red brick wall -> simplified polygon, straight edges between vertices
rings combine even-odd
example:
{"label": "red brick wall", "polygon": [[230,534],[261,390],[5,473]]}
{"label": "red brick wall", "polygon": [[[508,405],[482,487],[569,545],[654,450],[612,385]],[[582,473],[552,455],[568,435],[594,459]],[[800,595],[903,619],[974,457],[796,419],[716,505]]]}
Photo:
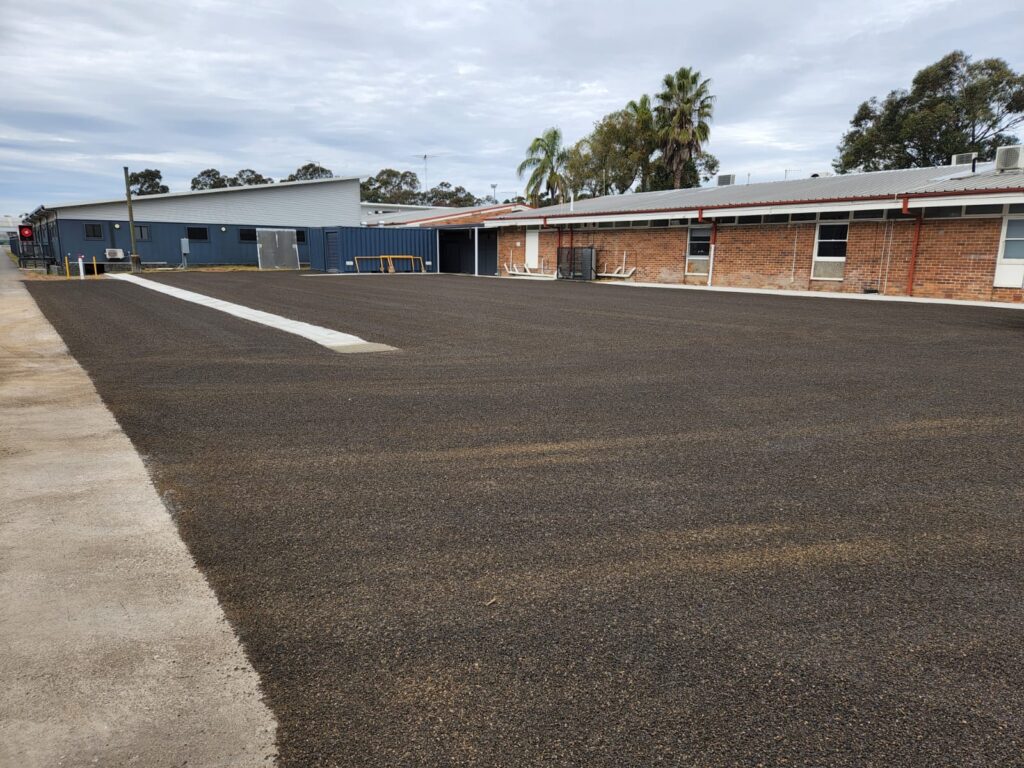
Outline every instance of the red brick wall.
{"label": "red brick wall", "polygon": [[[851,292],[875,290],[888,295],[905,295],[915,225],[913,220],[896,220],[888,222],[850,221],[844,278],[841,282],[810,280],[816,229],[814,222],[770,225],[718,226],[713,285],[722,286]],[[912,295],[925,297],[1024,302],[1024,290],[992,288],[1002,223],[1000,218],[925,220],[922,225]],[[635,281],[704,284],[707,278],[684,275],[687,228],[660,228],[656,229],[576,230],[571,236],[572,246],[596,246],[600,268],[620,266],[625,250],[627,267],[636,267]],[[509,262],[525,263],[525,228],[501,228],[498,239],[499,263],[503,275]],[[555,268],[559,235],[552,229],[540,233],[540,257],[549,272]],[[562,246],[571,244],[567,228],[561,234]]]}

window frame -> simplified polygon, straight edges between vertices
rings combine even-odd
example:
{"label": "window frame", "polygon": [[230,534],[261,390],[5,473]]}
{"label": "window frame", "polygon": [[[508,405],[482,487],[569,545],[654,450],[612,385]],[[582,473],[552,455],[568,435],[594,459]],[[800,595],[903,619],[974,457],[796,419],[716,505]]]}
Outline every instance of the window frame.
{"label": "window frame", "polygon": [[134,234],[136,242],[151,242],[151,226],[148,224],[140,224],[137,223],[134,225],[135,229]]}
{"label": "window frame", "polygon": [[1006,244],[1009,239],[1024,242],[1024,237],[1008,238],[1009,226],[1010,221],[1020,221],[1024,222],[1024,214],[1017,214],[1015,215],[1004,215],[1003,220],[997,263],[1012,266],[1020,266],[1024,267],[1024,257],[1006,257]]}
{"label": "window frame", "polygon": [[[209,226],[195,225],[197,226],[186,226],[186,238],[191,242],[195,242],[200,243],[205,242],[209,242]],[[201,238],[195,238],[191,236],[191,231],[201,229],[205,231],[205,237]]]}
{"label": "window frame", "polygon": [[[94,241],[104,241],[103,226],[102,222],[85,222],[83,227],[84,239]],[[99,234],[97,235],[89,235],[90,227],[94,227],[98,228]]]}
{"label": "window frame", "polygon": [[[710,275],[711,253],[711,241],[713,230],[712,225],[699,225],[688,227],[684,267],[684,277],[695,277],[706,278]],[[692,235],[696,231],[706,231],[708,236],[707,242],[703,240],[697,241],[702,243],[706,242],[708,246],[708,253],[705,255],[694,255],[690,252],[694,243]],[[690,266],[693,261],[699,262],[702,261],[707,265],[703,272],[691,272]]]}
{"label": "window frame", "polygon": [[[845,278],[845,263],[847,259],[847,254],[850,232],[850,223],[832,220],[817,223],[816,227],[810,279],[816,281],[844,282]],[[825,256],[819,256],[819,245],[822,241],[820,235],[821,226],[840,226],[846,228],[846,237],[843,241],[828,239],[823,242],[844,242],[846,246],[843,257]],[[837,263],[844,263],[843,277],[815,277],[815,267],[818,262]]]}
{"label": "window frame", "polygon": [[308,237],[306,229],[296,229],[296,244],[301,245],[305,245],[308,241]]}
{"label": "window frame", "polygon": [[[258,241],[257,229],[253,227],[238,227],[238,242],[242,244],[256,244]],[[250,231],[253,233],[252,239],[243,239],[242,233]]]}

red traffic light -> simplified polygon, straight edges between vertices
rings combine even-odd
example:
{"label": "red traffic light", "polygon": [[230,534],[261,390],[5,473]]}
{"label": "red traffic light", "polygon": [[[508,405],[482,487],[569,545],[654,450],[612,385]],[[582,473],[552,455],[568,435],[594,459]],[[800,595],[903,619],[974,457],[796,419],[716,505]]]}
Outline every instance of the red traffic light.
{"label": "red traffic light", "polygon": [[34,241],[34,232],[32,227],[23,225],[19,229],[19,236],[21,241]]}

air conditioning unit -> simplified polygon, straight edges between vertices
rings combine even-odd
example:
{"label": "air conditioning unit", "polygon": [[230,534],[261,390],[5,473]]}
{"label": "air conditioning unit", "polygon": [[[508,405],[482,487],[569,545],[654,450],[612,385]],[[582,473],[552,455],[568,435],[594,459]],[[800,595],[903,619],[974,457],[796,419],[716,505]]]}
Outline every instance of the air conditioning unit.
{"label": "air conditioning unit", "polygon": [[952,166],[971,164],[978,156],[978,152],[970,152],[966,153],[960,153],[952,155],[951,162]]}
{"label": "air conditioning unit", "polygon": [[125,257],[123,249],[117,248],[109,248],[105,250],[105,258],[109,261],[123,260]]}
{"label": "air conditioning unit", "polygon": [[735,184],[735,174],[720,174],[717,178],[717,186],[726,186]]}
{"label": "air conditioning unit", "polygon": [[1024,145],[1017,145],[1013,146],[1006,146],[998,148],[996,153],[995,166],[996,171],[1001,172],[1015,170],[1024,170]]}

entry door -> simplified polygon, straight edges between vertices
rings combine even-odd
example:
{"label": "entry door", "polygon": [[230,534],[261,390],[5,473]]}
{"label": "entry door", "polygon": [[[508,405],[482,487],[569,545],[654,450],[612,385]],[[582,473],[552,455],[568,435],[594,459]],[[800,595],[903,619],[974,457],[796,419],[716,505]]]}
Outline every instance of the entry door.
{"label": "entry door", "polygon": [[533,230],[527,230],[525,237],[525,266],[531,268],[535,268],[539,266],[539,231]]}
{"label": "entry door", "polygon": [[329,231],[325,233],[325,268],[327,272],[335,273],[339,271],[340,263],[340,252],[338,238],[338,232]]}
{"label": "entry door", "polygon": [[257,240],[259,269],[286,269],[295,270],[299,269],[299,256],[295,229],[257,229]]}

